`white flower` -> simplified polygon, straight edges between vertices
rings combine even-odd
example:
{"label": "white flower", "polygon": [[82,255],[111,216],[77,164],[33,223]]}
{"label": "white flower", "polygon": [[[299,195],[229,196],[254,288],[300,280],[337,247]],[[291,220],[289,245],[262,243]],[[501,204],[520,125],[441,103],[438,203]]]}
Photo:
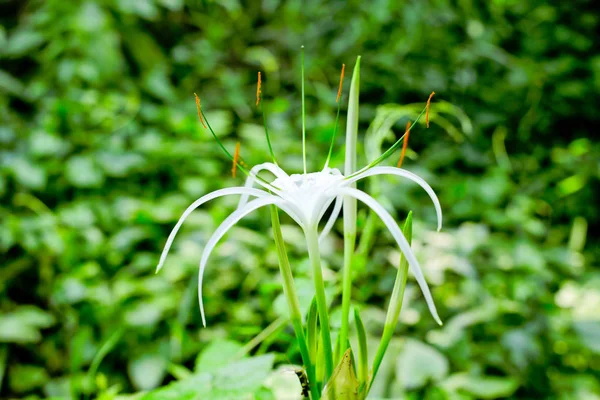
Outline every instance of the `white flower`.
{"label": "white flower", "polygon": [[[217,190],[198,199],[186,209],[170,234],[157,267],[157,272],[162,268],[169,250],[180,227],[193,210],[206,202],[219,197],[230,195],[242,195],[237,209],[225,219],[209,239],[202,254],[199,269],[199,300],[203,324],[206,326],[205,316],[202,299],[202,283],[204,271],[211,253],[219,241],[231,227],[251,212],[268,205],[275,205],[289,215],[304,231],[307,236],[316,234],[319,223],[329,206],[336,201],[332,214],[321,234],[321,238],[328,233],[339,215],[344,195],[354,198],[370,207],[382,220],[404,254],[425,298],[430,311],[435,320],[441,324],[433,299],[418,262],[400,228],[388,211],[366,192],[353,188],[352,184],[364,178],[375,175],[395,175],[409,179],[421,186],[428,194],[432,200],[436,210],[438,221],[438,230],[441,229],[442,215],[440,204],[433,190],[422,178],[404,169],[384,166],[367,167],[346,178],[338,169],[326,168],[319,172],[289,175],[274,163],[263,163],[251,169],[244,187],[234,187]],[[269,183],[258,177],[260,171],[268,171],[276,178]],[[257,183],[262,189],[252,187]]]}

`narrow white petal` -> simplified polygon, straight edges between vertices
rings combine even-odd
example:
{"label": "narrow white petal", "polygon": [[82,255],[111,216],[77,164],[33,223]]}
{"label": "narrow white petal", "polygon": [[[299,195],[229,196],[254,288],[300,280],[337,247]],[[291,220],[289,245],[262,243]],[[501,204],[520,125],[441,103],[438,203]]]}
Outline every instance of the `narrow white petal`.
{"label": "narrow white petal", "polygon": [[319,237],[320,243],[330,232],[339,216],[342,207],[343,201],[343,196],[338,196],[335,201],[334,209],[333,209],[331,214],[328,220]]}
{"label": "narrow white petal", "polygon": [[255,196],[258,197],[273,196],[262,190],[250,188],[238,187],[233,187],[231,188],[226,188],[217,190],[199,198],[188,207],[184,212],[171,232],[164,247],[157,267],[156,272],[160,271],[164,263],[171,246],[178,231],[185,220],[194,210],[204,203],[216,198],[228,195],[238,195],[238,194]]}
{"label": "narrow white petal", "polygon": [[298,208],[289,202],[285,201],[283,201],[277,206],[286,213],[304,230],[305,224],[301,218],[299,212]]}
{"label": "narrow white petal", "polygon": [[427,182],[415,174],[404,169],[392,167],[381,166],[379,167],[374,167],[351,178],[345,181],[345,184],[350,184],[366,177],[377,175],[394,175],[404,177],[411,180],[419,185],[427,192],[435,207],[438,221],[437,230],[441,230],[442,224],[442,212],[440,203],[434,191]]}
{"label": "narrow white petal", "polygon": [[227,217],[215,231],[208,241],[203,251],[199,267],[199,275],[198,290],[199,302],[203,326],[206,326],[205,314],[203,306],[202,293],[203,274],[209,257],[212,251],[219,241],[231,227],[244,217],[255,210],[266,205],[274,204],[282,200],[274,196],[270,196],[265,198],[256,199],[248,203],[244,208],[235,211]]}
{"label": "narrow white petal", "polygon": [[[264,170],[271,172],[276,178],[288,177],[287,173],[279,167],[272,163],[268,162],[266,163],[258,164],[251,169],[245,183],[245,187],[249,188],[253,187],[254,183],[257,182],[267,189],[271,190],[274,188],[270,185],[265,186],[259,179],[258,181],[257,178],[258,173]],[[248,195],[242,195],[238,204],[237,210],[241,208],[248,202]]]}
{"label": "narrow white petal", "polygon": [[408,262],[409,266],[421,289],[425,298],[429,309],[432,315],[438,324],[443,325],[438,314],[431,294],[418,262],[407,241],[402,231],[391,215],[371,196],[359,190],[351,188],[341,188],[336,191],[337,193],[354,197],[364,203],[377,213],[388,229],[396,241]]}

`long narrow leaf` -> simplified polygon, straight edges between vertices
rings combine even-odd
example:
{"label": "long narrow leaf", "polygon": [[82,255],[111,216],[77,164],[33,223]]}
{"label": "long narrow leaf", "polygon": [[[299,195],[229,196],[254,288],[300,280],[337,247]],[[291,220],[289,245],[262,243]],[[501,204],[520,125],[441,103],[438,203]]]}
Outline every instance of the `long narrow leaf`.
{"label": "long narrow leaf", "polygon": [[[381,341],[377,350],[373,364],[372,372],[367,390],[371,385],[377,373],[396,327],[402,306],[405,287],[406,287],[408,271],[408,262],[402,254],[387,313]],[[404,234],[409,244],[412,242],[412,212],[409,212],[405,223],[403,229]]]}
{"label": "long narrow leaf", "polygon": [[365,328],[359,313],[358,309],[354,308],[354,315],[358,339],[358,380],[361,387],[367,383],[368,377],[368,354],[366,332]]}
{"label": "long narrow leaf", "polygon": [[308,348],[311,360],[316,360],[317,351],[318,335],[317,325],[318,317],[316,299],[314,296],[309,308],[307,319],[307,334]]}
{"label": "long narrow leaf", "polygon": [[[342,294],[342,316],[340,332],[340,347],[335,349],[337,354],[336,362],[345,351],[347,343],[352,283],[352,259],[354,255],[356,235],[357,204],[356,199],[346,196],[343,200],[344,245],[343,287]],[[356,61],[351,82],[348,105],[346,136],[345,163],[345,168],[344,172],[346,176],[352,175],[357,170],[357,148],[356,150],[358,132],[359,112],[360,74],[360,55]]]}

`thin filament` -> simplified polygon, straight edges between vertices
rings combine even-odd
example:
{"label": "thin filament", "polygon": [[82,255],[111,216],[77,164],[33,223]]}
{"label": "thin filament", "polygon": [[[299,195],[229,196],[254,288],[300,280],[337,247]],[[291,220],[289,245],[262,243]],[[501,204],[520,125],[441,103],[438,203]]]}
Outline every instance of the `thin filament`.
{"label": "thin filament", "polygon": [[340,81],[337,95],[336,100],[337,105],[338,103],[334,132],[332,136],[329,150],[327,160],[326,158],[325,168],[327,168],[332,155],[334,143],[339,125],[339,119],[341,107],[341,102],[339,101],[341,97],[343,87],[343,83],[345,68],[345,64],[343,64],[340,76]]}
{"label": "thin filament", "polygon": [[261,73],[259,70],[258,75],[258,77],[256,95],[256,106],[258,107],[260,102],[261,96]]}
{"label": "thin filament", "polygon": [[339,101],[341,96],[343,83],[345,68],[345,63],[344,65],[343,63],[340,77],[340,81],[337,95],[336,102],[337,104]]}
{"label": "thin filament", "polygon": [[399,161],[396,168],[400,168],[402,165],[405,155],[408,143],[409,136],[411,124],[408,120],[405,130],[404,139],[401,154]]}
{"label": "thin filament", "polygon": [[[234,161],[234,156],[228,151],[220,140],[217,136],[209,122],[204,112],[200,107],[200,102],[198,97],[196,94],[196,103],[200,119],[203,123],[205,122],[208,130],[210,131],[213,137],[221,149],[231,161],[233,161],[242,172],[248,176],[251,175],[247,168],[247,164],[238,156],[238,160]],[[255,179],[261,183],[264,186],[269,188],[269,190],[278,191],[275,187],[271,185],[263,179],[255,175]]]}
{"label": "thin filament", "polygon": [[303,164],[304,174],[308,173],[307,172],[306,163],[306,124],[305,101],[305,71],[304,50],[304,46],[301,46],[301,80],[302,80],[301,84],[302,106],[302,142],[303,160]]}
{"label": "thin filament", "polygon": [[235,178],[236,176],[236,172],[239,158],[240,148],[240,142],[237,142],[236,145],[234,155],[232,170],[232,177]]}
{"label": "thin filament", "polygon": [[207,126],[204,120],[202,111],[201,110],[201,106],[200,99],[196,93],[194,93],[197,110],[200,121],[204,128],[207,129]]}
{"label": "thin filament", "polygon": [[261,77],[261,73],[259,70],[258,75],[257,85],[256,98],[256,106],[260,108],[262,114],[263,120],[263,124],[268,147],[272,160],[275,165],[278,165],[275,157],[270,138],[268,130],[266,121],[266,117],[264,107],[260,106],[261,95],[262,93],[261,88],[262,82]]}
{"label": "thin filament", "polygon": [[432,98],[435,94],[435,92],[432,92],[429,97],[427,101],[426,108],[426,127],[429,128],[429,113],[431,100]]}

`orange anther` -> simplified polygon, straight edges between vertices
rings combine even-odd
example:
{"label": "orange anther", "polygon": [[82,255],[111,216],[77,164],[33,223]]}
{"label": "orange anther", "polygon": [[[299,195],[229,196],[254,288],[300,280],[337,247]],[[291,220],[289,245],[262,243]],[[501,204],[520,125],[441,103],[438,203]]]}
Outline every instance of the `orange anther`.
{"label": "orange anther", "polygon": [[202,114],[200,100],[197,94],[195,93],[194,93],[197,110],[200,121],[205,129],[207,128],[207,127],[204,121]]}
{"label": "orange anther", "polygon": [[261,73],[259,70],[258,75],[257,87],[256,96],[256,106],[258,106],[260,102],[261,88]]}
{"label": "orange anther", "polygon": [[345,68],[345,63],[344,65],[343,63],[340,77],[340,81],[337,95],[336,99],[336,103],[339,102],[341,95],[342,91],[343,83]]}
{"label": "orange anther", "polygon": [[429,97],[427,101],[426,108],[426,127],[429,128],[429,114],[431,99],[435,94],[435,92],[432,92]]}
{"label": "orange anther", "polygon": [[239,158],[240,148],[240,142],[238,142],[237,141],[235,150],[234,155],[232,170],[232,177],[235,178],[236,176],[237,167]]}
{"label": "orange anther", "polygon": [[401,152],[401,155],[398,163],[397,166],[399,168],[401,167],[404,159],[407,147],[410,131],[411,124],[408,120],[405,131],[405,135]]}

